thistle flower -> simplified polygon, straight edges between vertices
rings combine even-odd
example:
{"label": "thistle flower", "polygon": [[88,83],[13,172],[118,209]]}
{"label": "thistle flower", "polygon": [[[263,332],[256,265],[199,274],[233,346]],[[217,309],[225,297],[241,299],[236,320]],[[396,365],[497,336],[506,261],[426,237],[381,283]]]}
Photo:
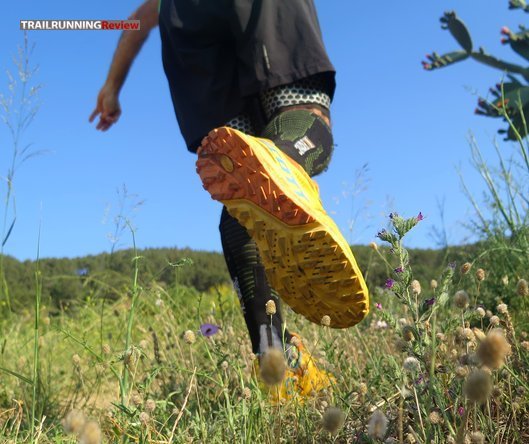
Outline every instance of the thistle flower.
{"label": "thistle flower", "polygon": [[486,314],[485,310],[481,307],[477,307],[479,308],[476,308],[476,312],[480,318],[484,318]]}
{"label": "thistle flower", "polygon": [[471,433],[470,438],[471,444],[485,444],[485,437],[483,433],[478,431]]}
{"label": "thistle flower", "polygon": [[481,369],[475,369],[468,376],[464,384],[463,390],[466,397],[471,401],[478,403],[485,403],[490,396],[492,391],[492,383],[490,375],[485,371]]}
{"label": "thistle flower", "polygon": [[321,325],[325,327],[329,327],[331,323],[331,319],[330,316],[326,315],[324,315],[321,320]]}
{"label": "thistle flower", "polygon": [[78,410],[71,410],[66,416],[63,421],[63,427],[66,433],[72,433],[78,435],[82,430],[86,422],[86,418],[82,412]]}
{"label": "thistle flower", "polygon": [[196,337],[194,332],[190,330],[185,331],[185,332],[183,337],[185,342],[188,344],[192,344],[196,341]]}
{"label": "thistle flower", "polygon": [[528,282],[524,279],[520,279],[517,284],[517,294],[522,297],[526,297],[529,296],[529,286]]}
{"label": "thistle flower", "polygon": [[411,289],[414,295],[420,295],[421,291],[421,286],[419,281],[417,280],[413,280],[411,283]]}
{"label": "thistle flower", "polygon": [[485,271],[481,268],[476,271],[476,279],[481,282],[482,281],[484,280],[486,275]]}
{"label": "thistle flower", "polygon": [[378,439],[383,439],[387,431],[388,420],[384,413],[379,410],[375,410],[371,416],[368,422],[368,434],[371,438]]}
{"label": "thistle flower", "polygon": [[438,285],[438,284],[437,280],[433,279],[430,282],[430,288],[433,290],[437,289]]}
{"label": "thistle flower", "polygon": [[265,305],[266,313],[269,316],[276,314],[276,305],[274,300],[271,299],[267,301]]}
{"label": "thistle flower", "polygon": [[472,266],[472,264],[468,262],[466,262],[461,266],[460,270],[461,274],[467,274],[470,270]]}
{"label": "thistle flower", "polygon": [[481,343],[477,350],[477,354],[481,362],[489,368],[496,369],[502,367],[507,356],[511,354],[511,346],[505,337],[502,330],[497,328],[490,331],[486,337]]}
{"label": "thistle flower", "polygon": [[322,418],[322,425],[325,430],[332,434],[335,434],[342,428],[345,421],[345,415],[342,410],[336,407],[328,407],[325,411]]}
{"label": "thistle flower", "polygon": [[394,286],[395,282],[393,279],[389,278],[388,278],[385,283],[385,288],[390,289]]}
{"label": "thistle flower", "polygon": [[403,366],[404,370],[408,371],[409,372],[414,372],[419,370],[420,368],[420,364],[417,358],[413,357],[407,357],[404,361]]}
{"label": "thistle flower", "polygon": [[145,411],[150,414],[151,413],[156,409],[156,402],[152,399],[148,399],[145,403]]}
{"label": "thistle flower", "polygon": [[454,303],[457,307],[461,309],[465,309],[469,304],[469,297],[466,291],[462,290],[460,290],[455,293],[454,298]]}
{"label": "thistle flower", "polygon": [[79,440],[79,444],[102,444],[102,434],[101,429],[99,425],[96,421],[89,421],[84,427],[81,433]]}
{"label": "thistle flower", "polygon": [[503,303],[502,303],[497,306],[497,311],[501,314],[506,314],[508,312],[508,308],[507,304]]}
{"label": "thistle flower", "polygon": [[261,378],[266,385],[276,385],[282,382],[286,371],[286,364],[283,352],[277,348],[270,348],[262,355],[259,364]]}
{"label": "thistle flower", "polygon": [[489,323],[493,326],[498,326],[500,324],[500,320],[498,316],[494,315],[489,318]]}

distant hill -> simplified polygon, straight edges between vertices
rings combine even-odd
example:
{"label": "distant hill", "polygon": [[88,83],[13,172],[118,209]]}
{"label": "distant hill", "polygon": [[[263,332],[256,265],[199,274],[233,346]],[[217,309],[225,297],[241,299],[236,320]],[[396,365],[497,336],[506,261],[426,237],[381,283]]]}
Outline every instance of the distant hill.
{"label": "distant hill", "polygon": [[[40,259],[39,265],[43,281],[42,292],[43,302],[57,309],[83,301],[88,297],[94,298],[99,297],[115,298],[126,291],[130,287],[134,265],[133,250],[121,250],[111,254],[107,253],[75,258]],[[145,287],[155,284],[168,289],[176,285],[183,285],[195,288],[198,291],[205,291],[216,285],[230,282],[224,259],[222,253],[171,248],[138,250],[139,283]],[[471,259],[476,250],[474,246],[463,246],[440,250],[426,249],[410,249],[410,259],[413,266],[415,276],[424,286],[438,276],[449,261],[461,262]],[[36,263],[32,261],[19,261],[10,257],[4,257],[6,278],[13,307],[18,310],[31,306],[35,293],[35,279]],[[366,279],[370,288],[382,285],[391,271],[370,247],[361,245],[352,247],[359,265],[366,275]]]}

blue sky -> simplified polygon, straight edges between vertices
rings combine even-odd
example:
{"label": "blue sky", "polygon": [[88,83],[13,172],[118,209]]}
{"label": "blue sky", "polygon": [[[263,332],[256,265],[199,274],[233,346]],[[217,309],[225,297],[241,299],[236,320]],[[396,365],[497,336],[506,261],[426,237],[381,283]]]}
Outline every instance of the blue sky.
{"label": "blue sky", "polygon": [[[476,45],[511,61],[524,62],[500,43],[500,29],[504,24],[514,28],[525,19],[523,12],[507,10],[507,0],[479,6],[469,0],[450,1],[358,2],[339,0],[316,0],[326,46],[337,71],[338,86],[332,110],[336,150],[329,170],[318,179],[324,203],[352,243],[370,243],[392,210],[411,217],[421,211],[427,217],[409,238],[410,246],[436,247],[431,234],[433,227],[441,228],[438,203],[444,200],[445,227],[450,243],[460,243],[469,235],[461,225],[473,214],[462,192],[455,168],[458,164],[479,201],[483,187],[469,161],[468,132],[473,131],[487,158],[494,159],[492,142],[502,122],[473,115],[477,97],[501,79],[501,73],[469,61],[436,72],[424,72],[420,63],[427,52],[459,49],[449,33],[440,29],[439,18],[445,10],[455,9],[471,30]],[[103,134],[88,123],[120,33],[91,31],[29,32],[30,41],[36,44],[32,59],[39,68],[36,81],[42,85],[40,111],[23,140],[50,152],[25,163],[16,173],[14,184],[17,203],[17,221],[4,252],[20,259],[34,259],[39,245],[42,257],[72,257],[109,251],[120,199],[117,191],[125,186],[130,195],[124,213],[134,222],[138,247],[183,247],[221,251],[217,225],[221,207],[203,190],[194,168],[195,157],[187,152],[175,120],[160,55],[160,40],[157,30],[150,37],[134,65],[121,95],[123,114],[118,124]],[[94,0],[87,2],[22,0],[5,5],[0,30],[0,92],[7,93],[6,69],[13,69],[11,58],[24,38],[18,20],[35,18],[124,19],[140,4],[135,2]],[[0,176],[4,177],[11,154],[8,132],[0,127]],[[131,246],[130,235],[125,231],[115,245],[120,248]],[[144,204],[133,210],[134,202],[140,201]],[[512,149],[502,142],[505,150]]]}

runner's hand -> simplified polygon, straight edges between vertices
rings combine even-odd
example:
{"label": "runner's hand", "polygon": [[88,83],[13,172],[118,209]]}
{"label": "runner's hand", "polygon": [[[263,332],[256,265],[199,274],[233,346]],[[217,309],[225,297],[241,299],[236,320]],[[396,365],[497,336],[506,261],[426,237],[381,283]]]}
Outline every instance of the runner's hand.
{"label": "runner's hand", "polygon": [[121,110],[118,95],[111,87],[104,85],[98,95],[96,107],[88,120],[92,123],[99,114],[100,118],[97,124],[96,129],[103,131],[108,130],[113,124],[117,122],[121,114]]}

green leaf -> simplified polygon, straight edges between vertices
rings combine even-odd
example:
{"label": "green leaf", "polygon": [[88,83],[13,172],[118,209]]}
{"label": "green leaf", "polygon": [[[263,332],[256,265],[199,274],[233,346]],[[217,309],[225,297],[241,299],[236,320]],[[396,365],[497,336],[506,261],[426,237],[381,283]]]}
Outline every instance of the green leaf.
{"label": "green leaf", "polygon": [[444,16],[441,20],[446,27],[452,35],[464,50],[468,53],[472,52],[472,40],[469,32],[467,28],[463,22],[456,16],[455,12],[446,12]]}
{"label": "green leaf", "polygon": [[16,217],[15,217],[12,222],[2,243],[2,247],[5,246],[5,245],[7,241],[10,236],[13,229],[16,221]]}
{"label": "green leaf", "polygon": [[4,371],[3,372],[11,375],[32,386],[33,385],[33,381],[30,379],[18,373],[8,369],[1,367],[0,366],[0,371]]}

